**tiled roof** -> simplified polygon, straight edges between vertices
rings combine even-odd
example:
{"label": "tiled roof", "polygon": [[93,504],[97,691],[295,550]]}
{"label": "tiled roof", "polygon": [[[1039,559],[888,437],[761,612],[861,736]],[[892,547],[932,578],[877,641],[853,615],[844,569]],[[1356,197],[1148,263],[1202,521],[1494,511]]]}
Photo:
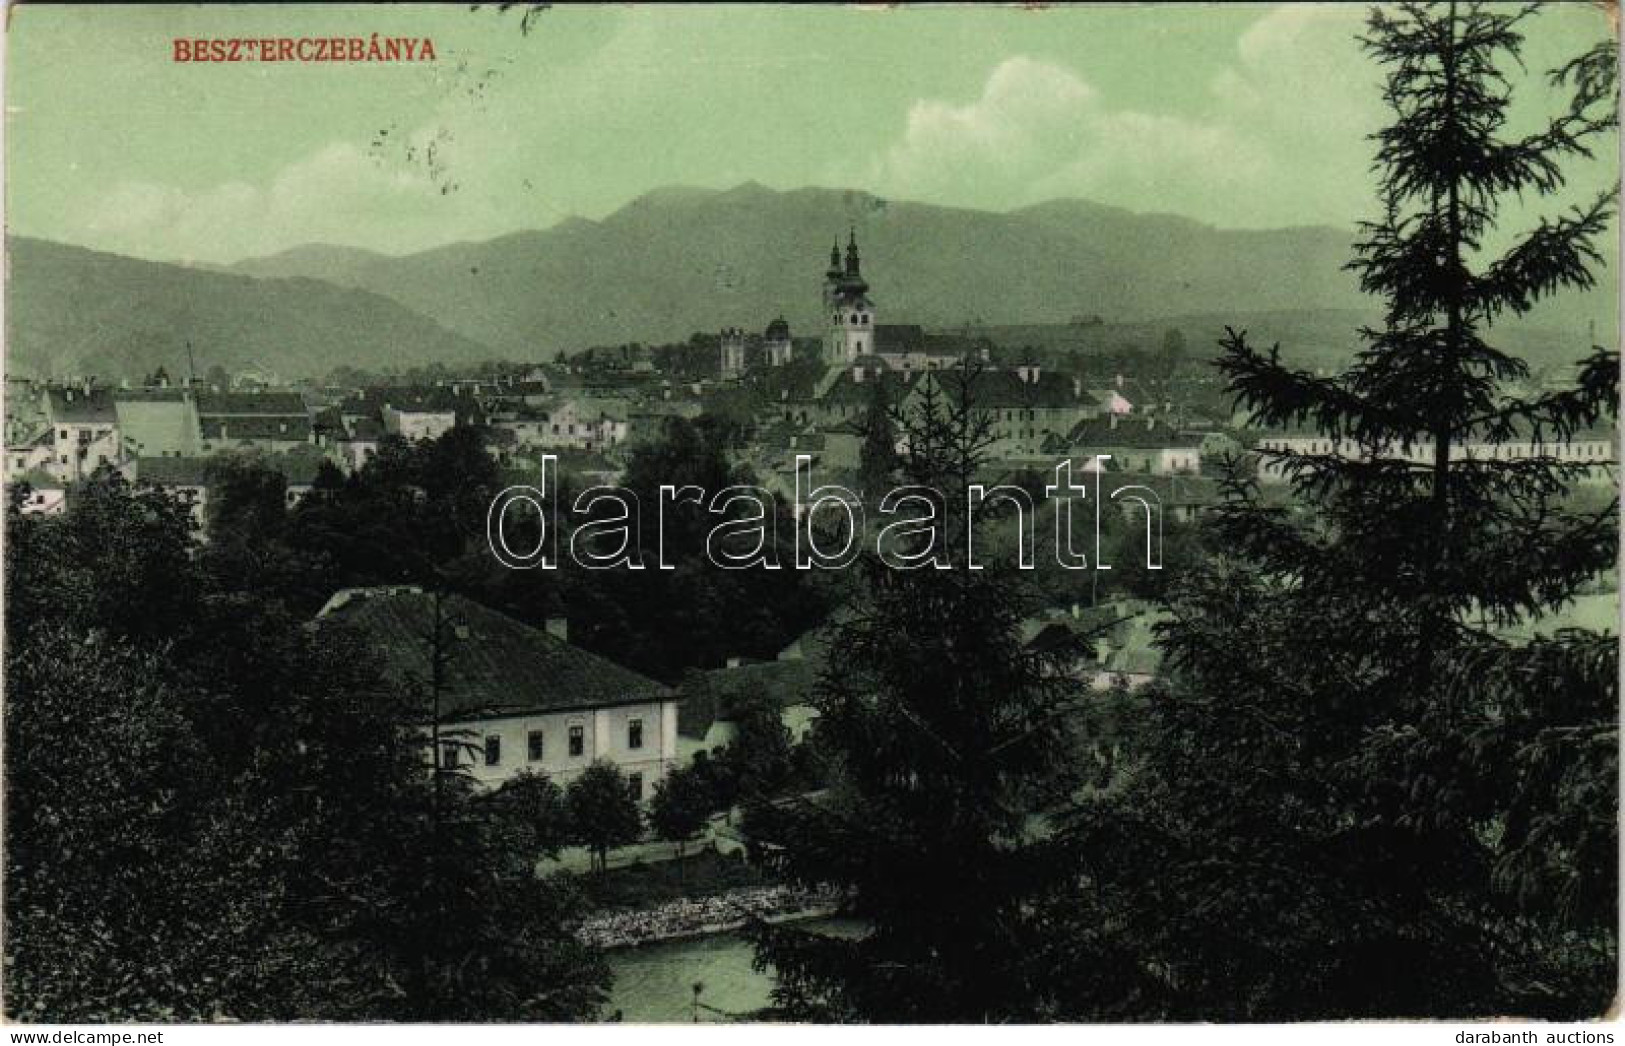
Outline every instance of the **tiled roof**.
{"label": "tiled roof", "polygon": [[308,416],[308,411],[300,394],[293,392],[199,392],[197,398],[197,409],[199,414],[206,417],[212,415],[243,416]]}
{"label": "tiled roof", "polygon": [[875,385],[880,383],[886,390],[887,402],[897,405],[917,380],[917,375],[887,370],[866,373],[862,381],[856,380],[851,367],[843,367],[818,398],[819,402],[826,407],[867,405],[873,402]]}
{"label": "tiled roof", "polygon": [[187,390],[179,387],[158,387],[154,388],[120,389],[113,391],[114,402],[181,402],[188,395]]}
{"label": "tiled roof", "polygon": [[[671,697],[672,692],[662,684],[468,599],[455,595],[445,597],[443,609],[448,654],[441,708],[447,713],[477,718],[606,706]],[[426,686],[431,674],[429,643],[434,621],[433,595],[417,592],[396,592],[388,594],[359,594],[322,617],[324,624],[344,624],[357,630],[381,660],[385,673],[398,686]]]}
{"label": "tiled roof", "polygon": [[204,487],[209,486],[209,459],[201,457],[142,457],[137,459],[135,470],[136,481],[162,486]]}
{"label": "tiled roof", "polygon": [[202,438],[206,440],[245,440],[308,441],[312,432],[309,417],[238,415],[202,417],[200,423]]}
{"label": "tiled roof", "polygon": [[359,441],[377,441],[382,439],[385,434],[384,427],[378,419],[369,417],[361,417],[349,425],[349,439]]}
{"label": "tiled roof", "polygon": [[53,421],[77,424],[100,423],[113,423],[117,420],[111,389],[93,388],[87,393],[83,389],[69,388],[50,388],[48,392],[49,413]]}
{"label": "tiled roof", "polygon": [[927,372],[931,380],[937,381],[942,388],[956,394],[965,381],[971,381],[970,395],[973,406],[982,410],[1017,408],[1062,408],[1078,405],[1070,379],[1061,374],[1040,371],[1035,381],[1027,381],[1012,370],[984,370],[968,374],[952,369]]}
{"label": "tiled roof", "polygon": [[874,343],[878,352],[899,353],[924,351],[925,335],[922,326],[911,324],[876,324],[874,328]]}
{"label": "tiled roof", "polygon": [[451,412],[461,408],[467,410],[475,404],[473,398],[442,386],[397,386],[368,388],[359,395],[346,398],[341,405],[342,412],[348,415],[375,413],[386,404],[396,411],[416,411]]}
{"label": "tiled roof", "polygon": [[1148,449],[1196,449],[1202,445],[1203,435],[1183,433],[1151,420],[1143,419],[1121,419],[1114,426],[1110,419],[1090,419],[1081,422],[1072,429],[1067,438],[1070,445],[1090,449],[1115,446]]}
{"label": "tiled roof", "polygon": [[9,477],[7,482],[13,485],[25,483],[36,491],[53,490],[66,490],[66,484],[45,472],[39,469],[30,469],[17,475]]}

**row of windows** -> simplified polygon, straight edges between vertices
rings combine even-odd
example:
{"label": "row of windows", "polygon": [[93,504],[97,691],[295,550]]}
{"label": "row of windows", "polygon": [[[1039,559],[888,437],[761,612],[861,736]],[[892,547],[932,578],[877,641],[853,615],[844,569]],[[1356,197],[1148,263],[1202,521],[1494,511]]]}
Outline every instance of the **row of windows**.
{"label": "row of windows", "polygon": [[[1564,457],[1567,450],[1567,457],[1596,458],[1608,457],[1609,448],[1595,444],[1544,446],[1535,446],[1528,444],[1491,445],[1488,453],[1489,458],[1513,460],[1534,455]],[[1346,445],[1339,445],[1329,440],[1311,440],[1301,452],[1312,454],[1328,454],[1351,448]],[[1266,450],[1294,450],[1288,441],[1267,440],[1259,444]],[[1421,456],[1430,455],[1432,451],[1430,443],[1419,443],[1412,448],[1412,453]],[[1470,453],[1482,454],[1481,448],[1469,448]]]}
{"label": "row of windows", "polygon": [[[530,730],[527,735],[527,761],[538,762],[545,757],[545,732],[541,730]],[[484,740],[483,759],[485,766],[499,766],[502,758],[500,735],[487,735]],[[568,753],[572,758],[584,755],[585,741],[583,725],[573,725],[568,728]],[[627,724],[627,748],[637,750],[643,747],[643,722],[641,718],[631,718]],[[443,762],[446,767],[455,767],[458,762],[458,744],[450,743],[444,746]]]}
{"label": "row of windows", "polygon": [[[85,429],[79,431],[78,436],[81,441],[87,441],[105,438],[111,433],[111,429],[101,428],[93,430]],[[70,439],[70,429],[63,428],[58,430],[59,439],[65,441]]]}
{"label": "row of windows", "polygon": [[[870,320],[870,315],[866,313],[852,313],[850,316],[850,324],[854,325],[867,324]],[[838,324],[842,322],[842,318],[841,314],[835,313],[832,318],[834,323]]]}

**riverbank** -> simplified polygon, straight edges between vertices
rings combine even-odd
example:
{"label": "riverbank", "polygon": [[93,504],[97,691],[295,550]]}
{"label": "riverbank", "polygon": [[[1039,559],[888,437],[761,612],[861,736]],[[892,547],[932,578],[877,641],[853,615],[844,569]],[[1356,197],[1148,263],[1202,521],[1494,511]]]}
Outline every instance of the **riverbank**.
{"label": "riverbank", "polygon": [[676,898],[638,909],[602,911],[586,918],[576,929],[578,939],[604,949],[632,948],[640,945],[732,933],[757,920],[775,923],[827,917],[839,911],[838,895],[832,892],[805,890],[783,885],[740,887],[709,896]]}

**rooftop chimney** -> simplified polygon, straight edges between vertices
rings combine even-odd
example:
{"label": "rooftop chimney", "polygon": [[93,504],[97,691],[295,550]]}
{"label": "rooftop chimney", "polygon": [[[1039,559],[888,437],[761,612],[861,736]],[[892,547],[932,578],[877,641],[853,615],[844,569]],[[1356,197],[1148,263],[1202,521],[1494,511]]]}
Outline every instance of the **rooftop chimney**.
{"label": "rooftop chimney", "polygon": [[554,616],[546,619],[545,628],[549,635],[563,642],[569,642],[568,627],[568,618],[563,616]]}

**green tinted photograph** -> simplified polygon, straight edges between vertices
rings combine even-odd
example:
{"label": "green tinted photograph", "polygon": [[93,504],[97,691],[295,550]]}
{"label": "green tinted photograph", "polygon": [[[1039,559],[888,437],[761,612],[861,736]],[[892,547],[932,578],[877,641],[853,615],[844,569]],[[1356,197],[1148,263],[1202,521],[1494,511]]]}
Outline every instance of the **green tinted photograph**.
{"label": "green tinted photograph", "polygon": [[4,61],[3,1019],[18,1025],[470,1024],[1193,1025],[1369,1021],[1597,1022],[1612,1015],[1619,983],[1619,61],[1613,3],[1088,3],[1047,5],[9,4]]}

